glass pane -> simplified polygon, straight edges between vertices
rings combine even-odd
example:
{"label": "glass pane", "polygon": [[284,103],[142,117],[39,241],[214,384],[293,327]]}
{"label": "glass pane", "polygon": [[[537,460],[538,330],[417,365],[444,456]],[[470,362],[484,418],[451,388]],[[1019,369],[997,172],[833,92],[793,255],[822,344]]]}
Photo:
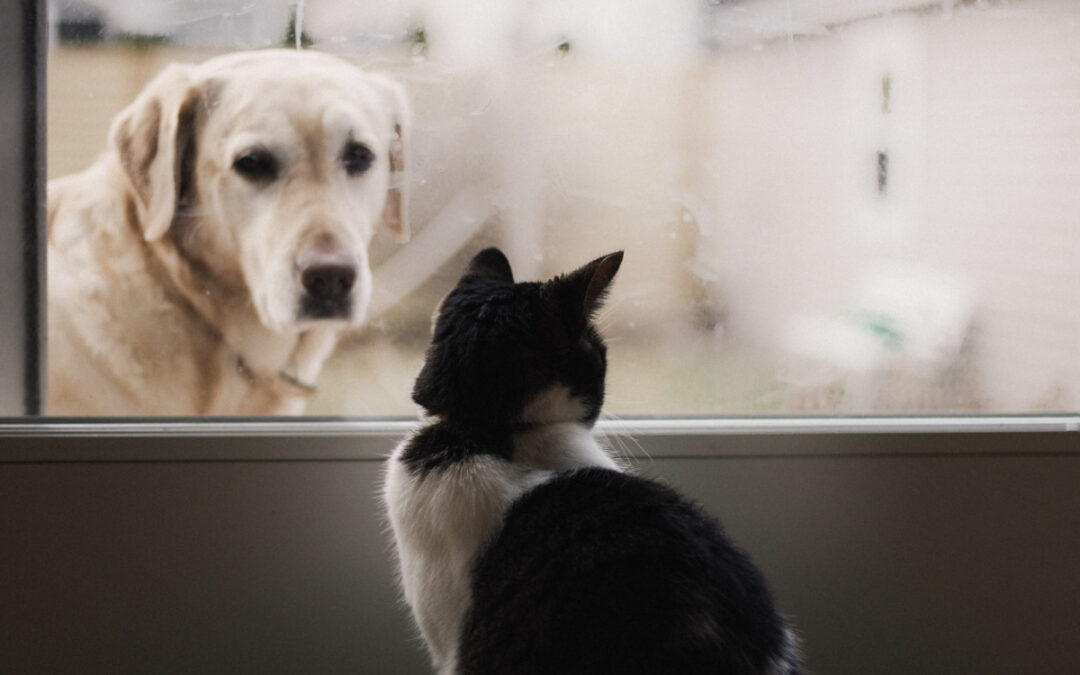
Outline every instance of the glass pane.
{"label": "glass pane", "polygon": [[[495,244],[507,253],[519,279],[548,277],[618,248],[627,254],[601,320],[609,345],[608,410],[616,415],[1067,411],[1080,407],[1080,51],[1080,4],[1072,0],[948,1],[610,0],[487,3],[474,0],[259,2],[56,0],[52,6],[48,90],[48,175],[55,178],[84,170],[106,149],[109,124],[167,62],[197,62],[230,51],[277,46],[330,52],[402,84],[411,103],[406,181],[412,239],[402,244],[380,227],[369,245],[374,285],[365,325],[345,335],[318,375],[308,414],[414,415],[409,393],[426,343],[431,312],[474,251]],[[177,348],[158,344],[132,349],[135,378],[147,359],[168,359]],[[87,378],[107,365],[76,363]],[[52,274],[72,274],[49,260]],[[50,367],[64,367],[53,350]]]}

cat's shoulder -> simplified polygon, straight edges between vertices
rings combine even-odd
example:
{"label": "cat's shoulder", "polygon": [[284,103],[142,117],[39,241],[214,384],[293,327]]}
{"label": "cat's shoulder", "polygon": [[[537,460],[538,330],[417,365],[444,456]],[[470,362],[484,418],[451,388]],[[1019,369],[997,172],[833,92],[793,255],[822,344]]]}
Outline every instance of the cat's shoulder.
{"label": "cat's shoulder", "polygon": [[421,427],[395,451],[394,459],[404,465],[411,475],[423,476],[435,471],[441,470],[475,457],[489,455],[509,460],[513,453],[513,445],[509,435],[496,433],[480,433],[473,429],[466,429],[447,421],[437,421]]}
{"label": "cat's shoulder", "polygon": [[562,473],[557,479],[550,482],[545,488],[562,497],[569,498],[575,496],[579,499],[594,499],[599,502],[610,504],[620,503],[624,506],[631,502],[651,507],[662,508],[677,506],[697,512],[702,512],[699,506],[673,488],[657,480],[632,472],[612,469],[605,467],[584,467]]}

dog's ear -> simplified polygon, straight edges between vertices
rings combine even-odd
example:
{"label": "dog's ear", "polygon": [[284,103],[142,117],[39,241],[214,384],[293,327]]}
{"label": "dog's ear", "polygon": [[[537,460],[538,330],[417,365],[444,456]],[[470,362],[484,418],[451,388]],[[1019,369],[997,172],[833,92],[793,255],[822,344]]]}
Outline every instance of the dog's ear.
{"label": "dog's ear", "polygon": [[161,238],[172,224],[184,182],[184,164],[192,160],[189,154],[194,148],[195,119],[200,92],[194,81],[192,66],[173,64],[165,69],[146,86],[136,99],[114,119],[110,132],[110,140],[134,192],[145,239],[151,241]]}
{"label": "dog's ear", "polygon": [[399,242],[406,242],[410,237],[410,229],[407,214],[407,195],[408,181],[406,175],[406,168],[409,163],[408,150],[411,146],[409,141],[411,122],[411,113],[404,87],[386,77],[372,76],[376,85],[382,93],[390,115],[389,144],[390,181],[382,218],[383,223]]}

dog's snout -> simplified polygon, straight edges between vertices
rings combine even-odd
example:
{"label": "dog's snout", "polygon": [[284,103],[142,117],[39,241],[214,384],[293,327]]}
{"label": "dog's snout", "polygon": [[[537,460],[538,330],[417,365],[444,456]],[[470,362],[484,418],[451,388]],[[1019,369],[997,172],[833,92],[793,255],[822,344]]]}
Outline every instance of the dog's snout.
{"label": "dog's snout", "polygon": [[349,318],[352,312],[353,299],[352,294],[359,276],[359,263],[352,253],[338,249],[330,251],[318,249],[312,249],[302,254],[297,263],[300,284],[303,290],[300,306],[300,316],[315,319]]}
{"label": "dog's snout", "polygon": [[316,299],[332,299],[347,296],[351,291],[357,276],[357,266],[354,260],[347,260],[327,257],[327,259],[313,262],[301,268],[301,282],[306,292]]}

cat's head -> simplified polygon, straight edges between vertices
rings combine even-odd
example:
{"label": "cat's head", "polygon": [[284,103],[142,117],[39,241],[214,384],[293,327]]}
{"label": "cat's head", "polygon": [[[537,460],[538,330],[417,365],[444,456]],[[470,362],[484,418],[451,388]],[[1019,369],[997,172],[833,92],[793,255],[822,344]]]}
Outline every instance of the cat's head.
{"label": "cat's head", "polygon": [[500,250],[488,247],[473,258],[457,284],[441,303],[435,320],[433,337],[413,390],[412,399],[432,415],[459,422],[487,426],[574,421],[593,424],[603,404],[607,349],[592,322],[622,261],[622,251],[598,258],[578,269],[545,282],[515,282],[509,262]]}

